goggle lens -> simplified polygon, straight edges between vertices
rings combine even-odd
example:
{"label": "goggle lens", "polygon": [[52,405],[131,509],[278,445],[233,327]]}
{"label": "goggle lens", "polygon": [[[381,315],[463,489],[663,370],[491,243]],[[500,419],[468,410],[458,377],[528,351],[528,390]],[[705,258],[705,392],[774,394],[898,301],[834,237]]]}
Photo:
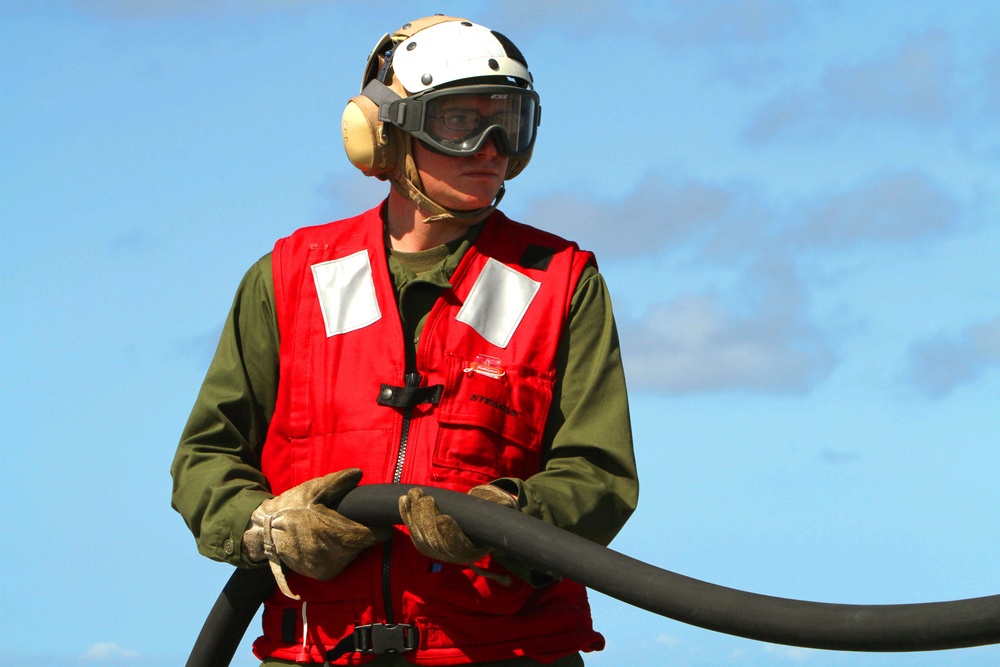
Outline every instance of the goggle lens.
{"label": "goggle lens", "polygon": [[400,122],[395,122],[402,129],[434,148],[450,155],[463,156],[472,155],[479,151],[487,140],[492,137],[501,153],[508,156],[518,157],[528,153],[532,147],[539,122],[537,94],[530,90],[522,90],[506,86],[471,86],[437,91],[400,100],[399,104],[408,107]]}
{"label": "goggle lens", "polygon": [[536,126],[536,104],[534,99],[520,94],[496,93],[479,95],[461,95],[441,97],[428,102],[423,131],[441,148],[470,153],[479,150],[487,135],[498,133],[501,143],[500,149],[512,155],[522,154],[530,146]]}

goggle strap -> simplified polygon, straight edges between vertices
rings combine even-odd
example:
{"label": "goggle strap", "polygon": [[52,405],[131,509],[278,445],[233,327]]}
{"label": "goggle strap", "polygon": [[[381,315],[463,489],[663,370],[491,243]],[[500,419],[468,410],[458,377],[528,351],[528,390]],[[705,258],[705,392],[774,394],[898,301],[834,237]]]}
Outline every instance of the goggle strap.
{"label": "goggle strap", "polygon": [[379,110],[378,119],[383,122],[391,122],[389,112],[389,107],[392,102],[399,100],[403,98],[390,88],[380,81],[374,79],[363,87],[361,94],[370,99],[378,106]]}

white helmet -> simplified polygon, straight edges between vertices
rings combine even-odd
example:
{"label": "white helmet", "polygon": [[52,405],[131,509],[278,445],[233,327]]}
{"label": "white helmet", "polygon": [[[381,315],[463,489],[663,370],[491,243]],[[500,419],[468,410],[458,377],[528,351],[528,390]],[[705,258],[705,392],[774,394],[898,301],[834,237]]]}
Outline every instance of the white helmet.
{"label": "white helmet", "polygon": [[483,78],[501,77],[508,80],[508,84],[524,88],[530,87],[532,78],[522,55],[507,38],[483,26],[457,19],[427,27],[398,44],[394,51],[391,64],[394,72],[409,95],[414,95],[433,87],[440,87]]}
{"label": "white helmet", "polygon": [[[529,162],[540,119],[538,95],[532,88],[532,78],[523,55],[506,37],[485,27],[459,18],[436,15],[405,24],[400,30],[381,39],[369,57],[363,77],[361,95],[352,98],[344,112],[342,122],[344,144],[349,160],[365,174],[389,180],[436,218],[480,217],[484,211],[451,211],[426,197],[412,157],[412,138],[416,138],[433,150],[458,156],[474,154],[492,137],[500,153],[510,158],[505,178],[514,178]],[[483,96],[488,102],[489,115],[466,109],[462,112],[441,112],[442,104],[458,95]],[[503,193],[502,187],[493,205],[493,209]]]}

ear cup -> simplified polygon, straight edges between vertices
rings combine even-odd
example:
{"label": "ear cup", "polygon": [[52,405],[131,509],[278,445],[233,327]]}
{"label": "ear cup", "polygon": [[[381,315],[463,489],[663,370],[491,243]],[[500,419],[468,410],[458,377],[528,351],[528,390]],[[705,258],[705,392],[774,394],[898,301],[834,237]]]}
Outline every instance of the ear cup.
{"label": "ear cup", "polygon": [[383,124],[378,119],[378,106],[366,96],[360,95],[352,98],[348,103],[342,115],[342,130],[344,146],[349,160],[353,164],[367,176],[381,177],[393,168],[388,149],[388,133],[383,132]]}

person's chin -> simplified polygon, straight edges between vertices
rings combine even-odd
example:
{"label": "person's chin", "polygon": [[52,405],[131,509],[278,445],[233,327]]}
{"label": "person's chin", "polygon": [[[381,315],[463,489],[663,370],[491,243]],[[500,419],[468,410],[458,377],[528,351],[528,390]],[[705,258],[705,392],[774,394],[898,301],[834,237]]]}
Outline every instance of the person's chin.
{"label": "person's chin", "polygon": [[477,188],[476,191],[467,193],[464,197],[458,198],[454,201],[454,205],[449,207],[455,210],[465,210],[469,211],[491,206],[499,189],[491,187]]}

